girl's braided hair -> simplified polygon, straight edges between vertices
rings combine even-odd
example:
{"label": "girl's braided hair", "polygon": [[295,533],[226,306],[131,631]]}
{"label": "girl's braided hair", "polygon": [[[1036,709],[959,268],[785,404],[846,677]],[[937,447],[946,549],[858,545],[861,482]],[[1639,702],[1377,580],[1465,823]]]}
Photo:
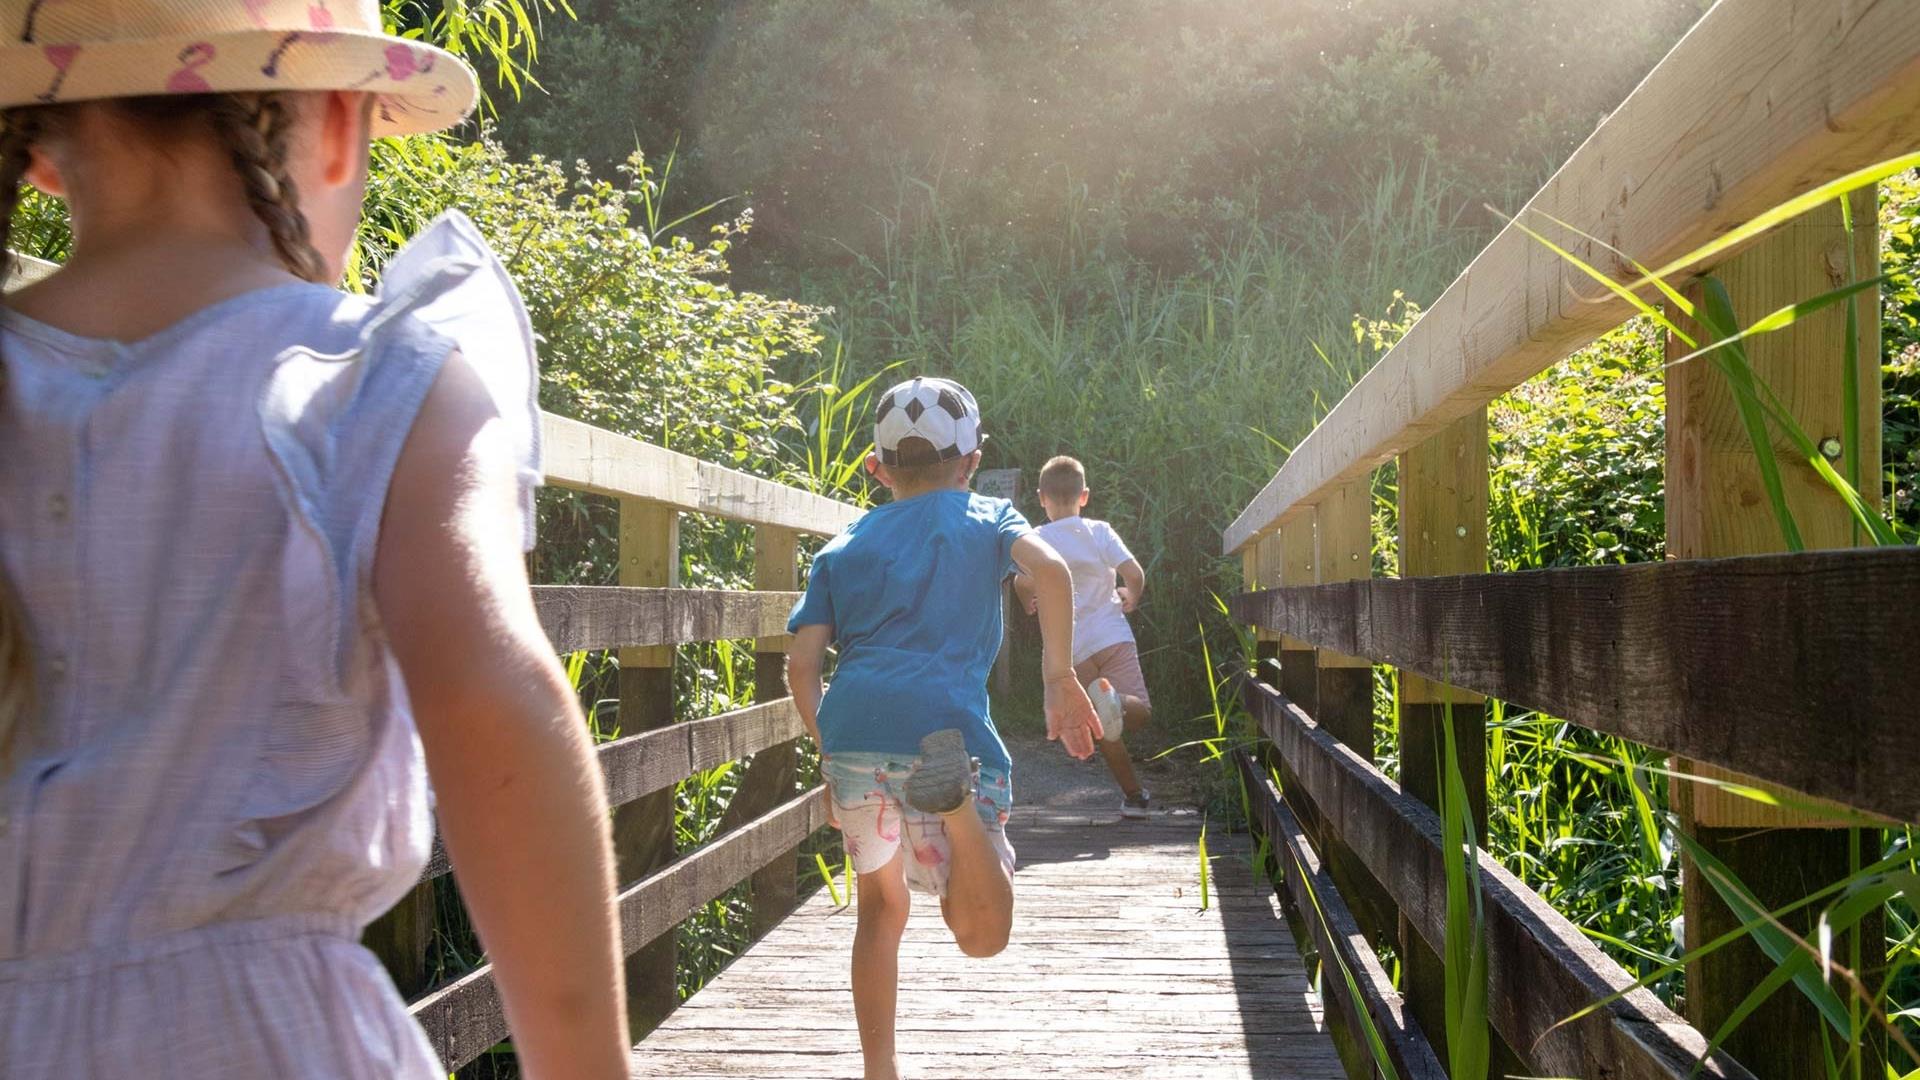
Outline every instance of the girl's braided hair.
{"label": "girl's braided hair", "polygon": [[[148,130],[178,130],[196,121],[210,127],[230,154],[252,211],[268,230],[280,260],[292,274],[307,281],[323,282],[327,276],[324,261],[311,242],[308,224],[299,207],[298,192],[286,168],[286,153],[293,112],[286,96],[278,93],[125,98],[109,103]],[[34,142],[54,131],[78,104],[24,107],[0,111],[0,284],[12,274],[14,259],[9,246],[14,212],[20,200]],[[24,612],[8,581],[0,573],[0,775],[12,764],[16,734],[35,704],[32,656]]]}

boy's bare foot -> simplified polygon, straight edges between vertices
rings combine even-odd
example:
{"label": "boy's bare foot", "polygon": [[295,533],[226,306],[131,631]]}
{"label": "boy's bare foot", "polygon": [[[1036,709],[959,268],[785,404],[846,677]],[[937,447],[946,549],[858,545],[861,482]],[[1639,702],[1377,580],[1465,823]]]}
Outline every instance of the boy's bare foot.
{"label": "boy's bare foot", "polygon": [[973,793],[973,762],[967,751],[963,734],[959,729],[951,728],[935,732],[923,738],[920,746],[922,759],[919,766],[908,778],[904,786],[904,796],[909,805],[923,813],[950,814],[962,808]]}
{"label": "boy's bare foot", "polygon": [[1108,679],[1101,677],[1087,687],[1088,696],[1101,723],[1103,740],[1112,743],[1122,742],[1124,734],[1123,709],[1120,697]]}

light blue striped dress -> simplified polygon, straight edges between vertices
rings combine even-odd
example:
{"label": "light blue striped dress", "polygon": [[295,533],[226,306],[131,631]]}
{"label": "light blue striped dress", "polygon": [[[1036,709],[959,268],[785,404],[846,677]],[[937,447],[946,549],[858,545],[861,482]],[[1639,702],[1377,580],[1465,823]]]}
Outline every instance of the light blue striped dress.
{"label": "light blue striped dress", "polygon": [[371,572],[388,483],[415,416],[449,351],[457,345],[481,373],[522,443],[527,541],[539,468],[532,336],[517,293],[469,221],[455,215],[436,223],[391,264],[377,299],[304,284],[273,288],[218,303],[137,344],[81,338],[0,310],[0,564],[23,601],[34,642],[41,702],[0,785],[0,1078],[134,1078],[445,1077],[435,1054],[359,934],[417,881],[432,838],[425,770],[404,690],[371,597]]}

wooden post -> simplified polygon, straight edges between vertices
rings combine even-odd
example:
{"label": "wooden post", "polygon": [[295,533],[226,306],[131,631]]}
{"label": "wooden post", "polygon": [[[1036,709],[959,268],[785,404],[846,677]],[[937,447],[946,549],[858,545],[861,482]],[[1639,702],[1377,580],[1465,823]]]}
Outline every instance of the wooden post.
{"label": "wooden post", "polygon": [[[729,826],[771,810],[794,795],[797,778],[799,743],[796,739],[757,754],[729,809],[740,806]],[[795,908],[797,848],[782,852],[752,876],[752,936],[756,941],[777,925]],[[789,591],[797,590],[797,534],[792,530],[765,525],[755,528],[755,589]],[[764,702],[788,696],[783,667],[790,638],[783,635],[755,640],[755,701]]]}
{"label": "wooden post", "polygon": [[[1762,483],[1755,455],[1725,376],[1705,357],[1670,369],[1667,378],[1667,555],[1672,559],[1723,557],[1786,550],[1783,534]],[[1818,818],[1757,803],[1690,780],[1676,778],[1670,791],[1683,827],[1772,909],[1842,878],[1849,872],[1849,838],[1845,830],[1817,828]],[[1838,205],[1830,203],[1780,228],[1711,272],[1726,286],[1740,324],[1844,284],[1848,266],[1847,240]],[[1831,439],[1842,456],[1832,464],[1844,476],[1855,470],[1845,456],[1843,381],[1844,305],[1833,305],[1779,332],[1744,341],[1751,366],[1817,443]],[[1744,1020],[1724,1047],[1762,1079],[1825,1075],[1821,1017],[1804,996],[1787,986]],[[1713,1032],[1775,965],[1747,938],[1687,966],[1686,1011],[1690,1023]],[[1774,442],[1788,504],[1807,549],[1850,547],[1861,542],[1842,502],[1777,434]],[[1878,290],[1857,295],[1860,488],[1866,501],[1878,505],[1881,432]],[[1690,862],[1682,862],[1686,946],[1692,948],[1740,925]],[[1878,273],[1875,190],[1852,195],[1853,263],[1861,279]],[[1785,920],[1798,934],[1811,935],[1814,908]],[[1879,951],[1879,921],[1862,927],[1869,957]],[[1691,348],[1670,340],[1669,355],[1676,359]],[[1734,776],[1721,770],[1690,766],[1699,775]],[[1870,1054],[1866,1072],[1878,1076],[1879,1060]],[[1835,955],[1844,964],[1848,949],[1836,942]],[[1705,344],[1696,326],[1676,320]]]}
{"label": "wooden post", "polygon": [[[1315,507],[1313,581],[1323,584],[1371,577],[1371,505],[1370,480],[1364,477],[1337,488],[1326,501]],[[1324,729],[1368,760],[1375,761],[1372,664],[1368,660],[1322,649],[1316,651],[1316,711],[1311,713]]]}
{"label": "wooden post", "polygon": [[[1487,568],[1487,511],[1489,495],[1488,421],[1483,407],[1442,428],[1398,458],[1400,571],[1402,577],[1484,573]],[[1451,716],[1460,766],[1480,841],[1487,836],[1485,698],[1402,671],[1398,678],[1397,702],[1401,786],[1404,792],[1438,809],[1444,719]],[[1407,1000],[1438,1051],[1444,1051],[1447,1034],[1444,1011],[1444,969],[1439,957],[1402,917],[1399,932]],[[1495,1075],[1525,1071],[1515,1055],[1493,1036]]]}
{"label": "wooden post", "polygon": [[[619,515],[619,585],[665,587],[677,584],[679,516],[672,508],[637,499],[621,499]],[[669,788],[614,808],[613,829],[617,875],[622,886],[631,884],[675,858],[674,790]],[[631,735],[674,723],[672,666],[675,649],[668,645],[621,649],[619,656],[619,722],[622,735]],[[677,1005],[677,947],[674,934],[669,931],[626,959],[628,1011],[634,1039],[654,1029]]]}
{"label": "wooden post", "polygon": [[[1291,586],[1315,584],[1314,568],[1315,516],[1313,507],[1308,507],[1282,526],[1278,536],[1279,584]],[[1317,717],[1317,667],[1313,649],[1310,643],[1288,636],[1282,636],[1279,654],[1282,672],[1282,693],[1310,715]]]}
{"label": "wooden post", "polygon": [[428,881],[415,886],[389,911],[369,925],[363,934],[362,944],[376,955],[385,967],[403,998],[412,999],[429,989],[428,953],[435,921],[434,882]]}
{"label": "wooden post", "polygon": [[[1369,578],[1372,570],[1371,475],[1338,486],[1313,512],[1315,545],[1312,563],[1315,582],[1321,584]],[[1373,698],[1373,669],[1370,661],[1321,648],[1315,652],[1317,710],[1311,714],[1324,730],[1371,762],[1376,761]],[[1376,943],[1393,940],[1399,923],[1397,908],[1383,886],[1335,835],[1335,830],[1326,830],[1319,836],[1322,860],[1363,931]]]}
{"label": "wooden post", "polygon": [[[1247,590],[1256,591],[1277,586],[1279,582],[1279,535],[1274,534],[1258,538],[1243,551],[1243,574]],[[1255,635],[1256,660],[1279,659],[1281,636],[1277,632],[1263,628],[1256,628]]]}
{"label": "wooden post", "polygon": [[[1401,577],[1483,573],[1487,570],[1488,439],[1487,416],[1484,407],[1462,418],[1402,454],[1399,459],[1399,520]],[[1401,783],[1406,792],[1431,806],[1437,806],[1441,727],[1449,702],[1462,771],[1483,841],[1486,817],[1484,699],[1478,695],[1445,686],[1404,671],[1399,674],[1398,699]]]}

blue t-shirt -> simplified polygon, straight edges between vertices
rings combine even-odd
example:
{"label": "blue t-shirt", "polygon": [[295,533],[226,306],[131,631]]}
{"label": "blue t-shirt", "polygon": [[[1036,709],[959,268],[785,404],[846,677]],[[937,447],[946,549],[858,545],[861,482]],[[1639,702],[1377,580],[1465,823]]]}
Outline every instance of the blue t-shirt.
{"label": "blue t-shirt", "polygon": [[824,754],[860,752],[918,755],[921,737],[943,728],[964,730],[969,752],[987,766],[1008,769],[1009,756],[990,720],[986,680],[1002,639],[1001,581],[1012,569],[1011,549],[1016,539],[1033,530],[1010,502],[961,491],[936,491],[872,509],[822,549],[813,562],[806,592],[789,619],[789,631],[808,625],[829,625],[839,651],[838,664],[818,716]]}

